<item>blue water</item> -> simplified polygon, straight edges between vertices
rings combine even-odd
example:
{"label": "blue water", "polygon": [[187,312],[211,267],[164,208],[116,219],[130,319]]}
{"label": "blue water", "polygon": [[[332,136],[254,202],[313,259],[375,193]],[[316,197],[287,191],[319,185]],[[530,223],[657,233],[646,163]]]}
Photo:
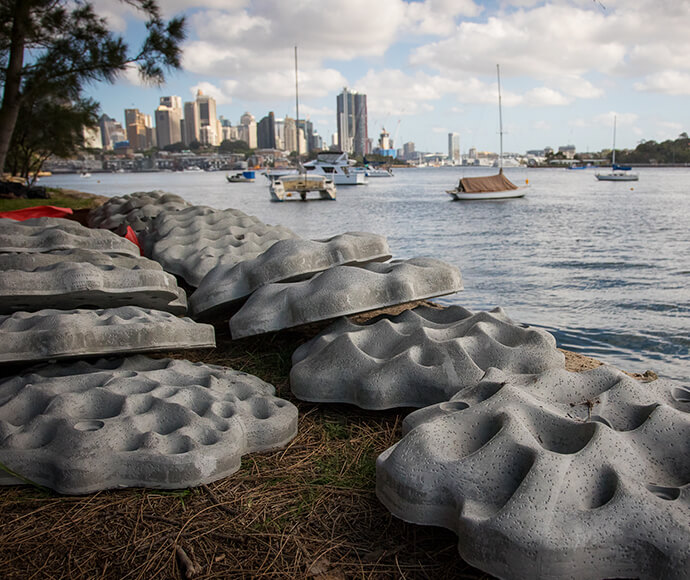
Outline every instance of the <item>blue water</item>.
{"label": "blue water", "polygon": [[193,204],[238,208],[268,223],[285,225],[304,237],[321,238],[348,231],[368,231],[386,235],[395,258],[433,256],[457,265],[462,271],[465,290],[438,302],[460,304],[474,311],[502,306],[514,320],[545,328],[554,334],[561,347],[592,356],[626,370],[640,373],[650,368],[662,376],[683,380],[688,379],[690,311],[690,168],[641,169],[639,182],[597,182],[593,170],[569,171],[562,169],[507,169],[508,176],[520,185],[529,182],[528,195],[523,199],[477,202],[454,202],[443,192],[456,184],[458,177],[488,173],[480,168],[397,169],[394,178],[371,179],[367,186],[339,186],[337,201],[271,203],[266,180],[258,174],[256,183],[227,183],[223,173],[95,174],[89,178],[70,175],[42,179],[44,185],[72,188],[109,196],[156,189],[177,193]]}

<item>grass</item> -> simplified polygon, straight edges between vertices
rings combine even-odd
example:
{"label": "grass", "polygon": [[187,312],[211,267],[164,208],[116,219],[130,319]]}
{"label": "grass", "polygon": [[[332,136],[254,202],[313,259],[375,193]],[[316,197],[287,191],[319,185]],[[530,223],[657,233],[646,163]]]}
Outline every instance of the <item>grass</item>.
{"label": "grass", "polygon": [[0,198],[0,212],[10,211],[44,205],[49,205],[61,207],[67,207],[75,210],[92,208],[94,205],[94,199],[102,199],[98,196],[91,196],[85,195],[79,192],[73,192],[51,188],[46,188],[50,196],[50,199],[18,198]]}
{"label": "grass", "polygon": [[321,329],[318,325],[299,332],[290,331],[232,341],[226,323],[216,327],[217,348],[154,354],[231,367],[255,375],[276,386],[277,395],[293,402],[299,409],[298,435],[283,450],[245,455],[236,474],[208,485],[169,492],[146,489],[105,491],[85,496],[62,496],[27,485],[0,487],[0,575],[5,579],[48,578],[91,579],[249,578],[338,580],[345,579],[489,578],[459,558],[456,534],[440,528],[411,525],[393,517],[375,496],[375,458],[401,438],[401,424],[408,410],[372,412],[345,405],[314,405],[295,400],[288,386],[292,352]]}

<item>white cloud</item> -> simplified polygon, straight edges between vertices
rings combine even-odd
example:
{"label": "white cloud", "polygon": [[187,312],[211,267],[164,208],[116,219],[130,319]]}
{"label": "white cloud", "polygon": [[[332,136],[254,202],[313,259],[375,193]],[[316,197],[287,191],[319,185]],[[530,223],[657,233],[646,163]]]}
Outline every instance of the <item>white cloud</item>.
{"label": "white cloud", "polygon": [[190,101],[194,98],[199,90],[204,94],[213,97],[218,105],[228,104],[232,102],[232,98],[224,88],[220,88],[209,82],[201,82],[191,87],[189,91],[191,96]]}
{"label": "white cloud", "polygon": [[690,95],[690,73],[684,73],[679,71],[667,70],[649,76],[634,84],[634,88],[639,91],[659,93],[678,96],[683,95]]}
{"label": "white cloud", "polygon": [[551,106],[561,106],[566,105],[572,102],[572,99],[566,97],[560,93],[552,89],[545,87],[538,87],[533,89],[532,89],[525,94],[523,99],[524,103],[532,107]]}

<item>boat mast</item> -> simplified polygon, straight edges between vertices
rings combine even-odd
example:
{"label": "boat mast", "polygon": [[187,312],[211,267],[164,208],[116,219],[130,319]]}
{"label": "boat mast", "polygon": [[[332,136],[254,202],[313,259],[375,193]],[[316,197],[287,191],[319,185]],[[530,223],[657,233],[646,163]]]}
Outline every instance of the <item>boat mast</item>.
{"label": "boat mast", "polygon": [[499,172],[502,173],[503,165],[502,166],[503,154],[503,138],[502,115],[501,96],[500,75],[500,71],[499,64],[496,64],[497,70],[498,92],[499,118],[499,141],[500,145],[499,160]]}
{"label": "boat mast", "polygon": [[614,115],[613,139],[612,163],[612,169],[615,169],[615,161],[616,149],[615,145],[616,139],[616,115]]}
{"label": "boat mast", "polygon": [[298,162],[300,158],[300,150],[299,127],[299,108],[298,85],[298,75],[297,52],[297,46],[295,46],[294,49],[295,76],[295,84],[296,106],[296,131],[297,153]]}

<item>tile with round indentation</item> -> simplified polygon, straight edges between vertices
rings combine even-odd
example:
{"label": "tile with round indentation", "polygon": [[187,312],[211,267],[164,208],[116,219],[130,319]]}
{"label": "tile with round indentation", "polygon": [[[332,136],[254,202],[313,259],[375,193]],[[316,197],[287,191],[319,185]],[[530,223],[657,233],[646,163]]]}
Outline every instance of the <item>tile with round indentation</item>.
{"label": "tile with round indentation", "polygon": [[221,262],[228,264],[254,258],[266,250],[279,240],[300,237],[284,226],[271,226],[236,209],[219,210],[202,206],[192,206],[177,212],[160,213],[139,236],[145,256],[160,262],[165,270],[179,276],[192,286],[197,287],[205,275]]}
{"label": "tile with round indentation", "polygon": [[488,312],[473,313],[459,305],[441,309],[421,306],[397,315],[385,315],[361,324],[342,318],[299,348],[293,353],[290,380],[292,392],[300,399],[315,402],[349,403],[368,409],[384,409],[396,407],[422,407],[448,400],[457,392],[479,381],[487,369],[493,367],[513,373],[538,373],[551,368],[564,368],[564,356],[556,347],[556,341],[548,332],[514,323],[501,308]]}
{"label": "tile with round indentation", "polygon": [[[248,453],[279,448],[285,445],[297,434],[297,410],[294,405],[276,397],[274,387],[253,376],[224,367],[171,359],[152,359],[139,355],[126,358],[103,359],[96,362],[59,363],[37,366],[23,374],[0,379],[0,462],[12,471],[38,484],[66,494],[79,494],[120,487],[147,487],[173,489],[205,484],[227,476],[239,469],[241,456]],[[0,470],[0,486],[23,483],[8,471]],[[243,389],[244,400],[236,399],[229,411],[226,395],[239,387]]]}
{"label": "tile with round indentation", "polygon": [[96,250],[108,254],[120,254],[132,256],[140,256],[140,249],[130,241],[107,230],[92,229],[84,226],[75,221],[59,218],[34,218],[23,221],[18,221],[7,218],[0,218],[0,253],[23,252],[48,252],[57,250],[76,249]]}
{"label": "tile with round indentation", "polygon": [[445,527],[457,532],[459,554],[470,564],[500,578],[684,578],[690,562],[690,405],[674,397],[675,385],[663,379],[644,384],[611,367],[603,366],[578,374],[555,368],[538,374],[513,374],[490,368],[480,382],[455,394],[451,400],[412,412],[403,422],[403,438],[377,458],[377,496],[394,515],[408,522]]}
{"label": "tile with round indentation", "polygon": [[236,302],[244,299],[261,286],[277,282],[294,281],[308,278],[316,273],[340,264],[360,264],[385,261],[392,257],[385,237],[367,232],[349,232],[323,240],[309,240],[298,238],[278,241],[257,257],[234,264],[221,263],[210,271],[201,281],[198,288],[190,297],[190,307],[195,316],[203,315],[208,316]]}
{"label": "tile with round indentation", "polygon": [[437,259],[420,257],[383,263],[375,262],[358,266],[341,265],[330,268],[305,281],[290,283],[276,283],[265,285],[253,293],[242,307],[230,320],[230,327],[233,339],[270,332],[302,325],[457,292],[463,288],[460,270],[452,265]]}
{"label": "tile with round indentation", "polygon": [[151,220],[161,213],[179,211],[191,205],[178,195],[161,191],[150,191],[148,192],[136,192],[122,196],[118,196],[110,198],[100,206],[91,210],[88,216],[88,225],[93,228],[100,228],[112,230],[119,230],[124,226],[130,226],[137,233],[147,228]]}
{"label": "tile with round indentation", "polygon": [[174,350],[193,348],[210,348],[215,346],[215,334],[213,326],[196,322],[188,318],[180,318],[166,312],[130,306],[95,310],[84,309],[66,310],[46,309],[35,312],[17,312],[11,315],[0,315],[0,363],[10,363],[68,358]]}

